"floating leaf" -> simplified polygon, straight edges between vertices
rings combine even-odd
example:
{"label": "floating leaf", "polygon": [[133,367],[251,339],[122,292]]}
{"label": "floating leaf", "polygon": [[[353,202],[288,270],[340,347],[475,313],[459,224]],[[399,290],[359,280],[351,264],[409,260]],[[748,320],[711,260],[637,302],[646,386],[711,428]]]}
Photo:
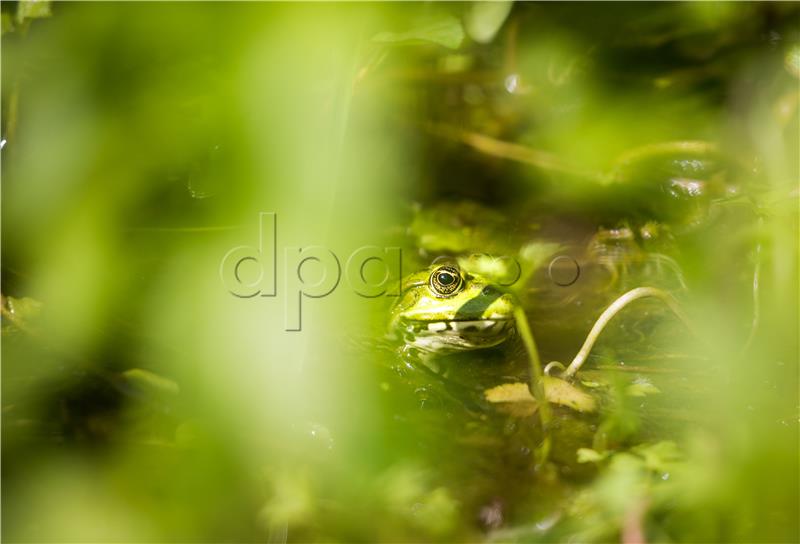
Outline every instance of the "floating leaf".
{"label": "floating leaf", "polygon": [[566,381],[561,379],[549,376],[543,376],[542,379],[546,398],[549,402],[569,407],[580,412],[592,412],[596,410],[597,404],[594,397]]}
{"label": "floating leaf", "polygon": [[474,41],[484,44],[492,41],[502,26],[511,10],[513,3],[512,1],[485,1],[472,3],[464,18],[466,32]]}
{"label": "floating leaf", "polygon": [[[594,397],[565,381],[554,377],[545,376],[542,378],[546,398],[549,402],[569,407],[580,412],[592,412],[596,410],[596,402]],[[535,405],[536,401],[526,383],[517,383],[503,384],[486,390],[484,394],[487,401],[494,403],[526,403]]]}
{"label": "floating leaf", "polygon": [[513,402],[536,402],[529,389],[528,385],[524,383],[519,382],[517,383],[504,384],[485,390],[485,399],[492,403]]}
{"label": "floating leaf", "polygon": [[412,44],[430,42],[438,44],[450,49],[457,49],[462,43],[464,36],[464,32],[460,21],[451,15],[447,15],[428,25],[402,33],[386,32],[379,33],[372,38],[373,42],[389,44]]}

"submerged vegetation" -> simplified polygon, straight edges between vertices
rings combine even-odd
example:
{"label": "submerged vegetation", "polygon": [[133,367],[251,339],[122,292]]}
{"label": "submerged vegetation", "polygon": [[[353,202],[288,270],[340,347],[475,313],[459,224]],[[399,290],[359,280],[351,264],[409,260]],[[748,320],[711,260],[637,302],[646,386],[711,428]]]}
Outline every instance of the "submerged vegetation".
{"label": "submerged vegetation", "polygon": [[[324,3],[57,3],[22,1],[2,3],[2,534],[4,541],[255,542],[795,542],[799,541],[798,202],[800,187],[800,8],[794,3]],[[401,274],[370,257],[357,271],[365,283],[404,279],[401,287],[360,297],[347,278],[351,255],[364,248],[401,248]],[[337,265],[341,276],[324,297],[289,290],[296,247],[330,249],[328,261],[311,258],[299,281],[320,285]],[[255,248],[234,270],[237,281],[259,287],[272,267],[276,284],[252,297],[232,296],[219,263],[242,246]],[[258,224],[263,211],[277,217],[273,263]],[[303,330],[284,330],[294,307]]]}

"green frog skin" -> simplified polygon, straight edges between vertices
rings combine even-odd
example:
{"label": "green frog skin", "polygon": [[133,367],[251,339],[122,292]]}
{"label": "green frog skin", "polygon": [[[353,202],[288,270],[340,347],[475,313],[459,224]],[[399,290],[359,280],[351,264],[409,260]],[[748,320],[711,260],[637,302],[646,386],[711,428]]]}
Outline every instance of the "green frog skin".
{"label": "green frog skin", "polygon": [[503,343],[514,334],[514,312],[516,305],[512,295],[502,291],[480,276],[465,273],[454,265],[439,265],[413,274],[404,279],[402,293],[391,314],[391,329],[409,347],[413,347],[425,353],[438,354],[493,347]]}

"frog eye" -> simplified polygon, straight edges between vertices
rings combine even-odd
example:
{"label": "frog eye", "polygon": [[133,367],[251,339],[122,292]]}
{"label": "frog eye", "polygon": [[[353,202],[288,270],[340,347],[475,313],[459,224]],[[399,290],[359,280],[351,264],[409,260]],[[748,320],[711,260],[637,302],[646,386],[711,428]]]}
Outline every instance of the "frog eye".
{"label": "frog eye", "polygon": [[431,274],[429,280],[430,287],[436,296],[444,297],[448,297],[453,295],[461,289],[463,282],[462,277],[459,270],[452,266],[446,265],[436,268]]}

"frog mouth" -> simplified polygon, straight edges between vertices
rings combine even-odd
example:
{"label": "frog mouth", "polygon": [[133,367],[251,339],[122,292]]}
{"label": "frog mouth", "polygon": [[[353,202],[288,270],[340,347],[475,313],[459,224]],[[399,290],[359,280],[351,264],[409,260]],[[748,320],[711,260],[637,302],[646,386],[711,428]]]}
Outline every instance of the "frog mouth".
{"label": "frog mouth", "polygon": [[421,320],[405,321],[403,337],[406,343],[414,346],[422,351],[434,353],[448,353],[496,346],[504,342],[514,334],[514,321],[509,318],[492,318],[482,319],[466,319],[429,321]]}
{"label": "frog mouth", "polygon": [[467,319],[432,321],[409,321],[408,326],[409,332],[433,334],[465,334],[488,335],[498,334],[504,332],[513,326],[511,318],[488,318],[486,319]]}

